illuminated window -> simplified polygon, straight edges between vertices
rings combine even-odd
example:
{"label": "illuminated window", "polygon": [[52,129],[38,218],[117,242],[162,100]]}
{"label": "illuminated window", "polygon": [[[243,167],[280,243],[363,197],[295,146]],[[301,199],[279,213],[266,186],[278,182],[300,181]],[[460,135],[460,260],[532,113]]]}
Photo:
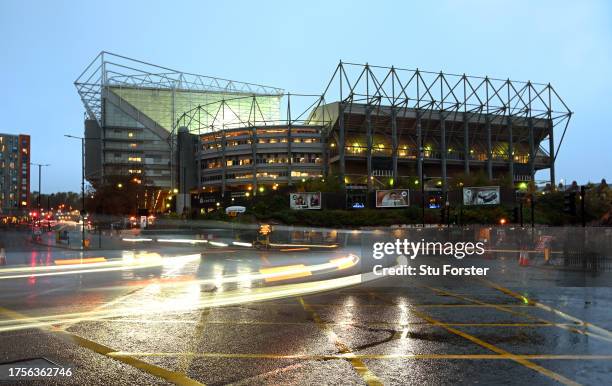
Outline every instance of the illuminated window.
{"label": "illuminated window", "polygon": [[128,132],[128,137],[131,138],[135,135],[134,134],[133,132]]}

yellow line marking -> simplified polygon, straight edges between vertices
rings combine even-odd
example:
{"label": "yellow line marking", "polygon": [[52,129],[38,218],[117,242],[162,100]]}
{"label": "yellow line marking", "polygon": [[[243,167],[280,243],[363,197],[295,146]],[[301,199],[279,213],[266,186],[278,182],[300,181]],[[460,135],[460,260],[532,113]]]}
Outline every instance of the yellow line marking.
{"label": "yellow line marking", "polygon": [[[128,355],[117,355],[111,356],[107,354],[117,352],[117,350],[111,348],[87,339],[73,333],[65,331],[55,327],[45,328],[45,330],[70,339],[78,345],[100,354],[127,364],[147,373],[164,379],[177,385],[186,386],[202,386],[203,384],[185,376],[185,374],[168,370],[142,361]],[[13,319],[20,320],[28,317],[15,311],[0,307],[0,313],[1,313]]]}
{"label": "yellow line marking", "polygon": [[[357,354],[351,353],[329,354],[321,355],[315,354],[311,355],[307,354],[287,354],[247,353],[218,353],[212,352],[208,353],[186,352],[111,352],[107,354],[112,357],[126,355],[134,357],[180,357],[185,356],[199,358],[253,359],[290,360],[319,360],[342,359],[362,359],[381,360],[404,359],[432,359],[443,360],[447,359],[458,360],[511,360],[507,356],[496,354]],[[545,354],[512,354],[514,357],[533,360],[595,360],[612,361],[612,355],[567,355]]]}
{"label": "yellow line marking", "polygon": [[299,301],[302,306],[312,317],[314,321],[320,329],[326,333],[330,341],[335,344],[340,353],[348,356],[346,358],[366,384],[370,386],[383,386],[382,382],[372,371],[368,369],[364,362],[360,359],[355,357],[350,348],[342,342],[329,325],[325,324],[315,310],[300,297]]}
{"label": "yellow line marking", "polygon": [[[128,355],[116,355],[117,351],[109,347],[100,344],[79,336],[75,334],[63,331],[57,331],[57,333],[68,337],[78,345],[100,354],[127,364],[150,374],[164,379],[177,385],[192,386],[202,386],[203,384],[188,377],[184,374],[180,372],[171,371],[155,365],[150,364]],[[109,354],[114,353],[114,355]]]}
{"label": "yellow line marking", "polygon": [[[543,323],[553,323],[546,319],[527,313],[519,311],[512,310],[504,306],[494,306],[495,309],[512,314],[526,317],[533,320]],[[573,326],[565,324],[558,324],[557,327],[575,333],[582,335],[588,335],[598,339],[603,340],[608,342],[612,342],[612,338],[609,338],[595,334],[590,332],[577,329],[576,326]],[[473,302],[477,304],[486,304],[480,300],[471,298],[448,291],[436,288],[426,286],[425,288],[429,288],[430,290],[448,295],[462,300],[467,301]],[[536,304],[528,305],[530,307],[532,307]],[[519,299],[524,298],[520,297]]]}
{"label": "yellow line marking", "polygon": [[601,338],[605,340],[612,341],[612,332],[591,323],[582,320],[576,317],[572,316],[550,306],[541,303],[531,299],[529,299],[522,295],[502,286],[487,280],[481,279],[484,282],[491,287],[496,289],[508,295],[532,305],[557,315],[567,320],[580,324],[580,325],[591,329],[599,334],[603,334],[608,339],[596,334],[592,334],[587,331],[576,330],[587,334]]}
{"label": "yellow line marking", "polygon": [[[504,358],[511,360],[520,364],[550,378],[566,385],[576,386],[580,384],[570,379],[536,364],[520,356],[511,353],[501,348],[480,339],[474,336],[457,329],[437,320],[426,314],[415,309],[410,309],[414,314],[420,318],[425,320],[432,324],[443,328],[448,331],[464,338],[478,345],[497,353]],[[379,298],[387,303],[387,299],[375,294]]]}

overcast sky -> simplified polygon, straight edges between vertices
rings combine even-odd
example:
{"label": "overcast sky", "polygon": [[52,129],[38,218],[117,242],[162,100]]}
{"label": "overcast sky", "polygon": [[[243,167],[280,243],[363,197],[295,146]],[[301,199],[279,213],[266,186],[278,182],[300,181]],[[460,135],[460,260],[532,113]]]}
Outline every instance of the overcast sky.
{"label": "overcast sky", "polygon": [[80,143],[63,138],[63,133],[82,135],[84,109],[72,82],[101,49],[185,71],[276,86],[295,93],[321,93],[339,60],[478,75],[551,83],[575,114],[557,160],[557,179],[593,181],[612,176],[612,2],[600,1],[443,1],[414,4],[404,1],[169,1],[73,1],[24,1],[0,0],[0,132],[31,134],[32,138],[32,162],[52,163],[44,175],[43,191],[80,190]]}

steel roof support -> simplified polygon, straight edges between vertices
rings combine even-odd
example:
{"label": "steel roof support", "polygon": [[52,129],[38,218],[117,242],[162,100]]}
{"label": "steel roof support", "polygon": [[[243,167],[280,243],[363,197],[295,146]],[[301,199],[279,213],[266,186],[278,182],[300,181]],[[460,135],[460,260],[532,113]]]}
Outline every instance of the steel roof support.
{"label": "steel roof support", "polygon": [[397,122],[396,118],[397,112],[395,108],[396,107],[392,107],[391,114],[391,120],[392,142],[392,171],[393,175],[394,183],[398,183],[398,143]]}
{"label": "steel roof support", "polygon": [[421,120],[421,114],[420,110],[417,110],[416,117],[416,125],[417,145],[417,149],[418,153],[417,158],[417,170],[419,181],[423,182],[423,150],[424,152],[423,145],[422,125]]}
{"label": "steel roof support", "polygon": [[371,114],[371,107],[366,105],[366,114],[365,118],[366,122],[366,127],[367,145],[366,152],[367,174],[367,180],[368,190],[371,191],[373,190],[372,152],[373,141],[372,140]]}
{"label": "steel roof support", "polygon": [[507,153],[508,151],[508,161],[509,173],[514,183],[514,158],[513,135],[513,124],[512,119],[510,115],[508,115],[507,120],[508,142]]}
{"label": "steel roof support", "polygon": [[344,187],[345,185],[345,145],[345,133],[344,116],[344,112],[345,104],[341,101],[339,104],[339,115],[338,119],[339,121],[339,138],[338,142],[339,166],[339,173],[341,180],[341,186]]}
{"label": "steel roof support", "polygon": [[469,131],[469,117],[468,113],[464,112],[463,117],[464,122],[463,123],[464,127],[463,128],[464,134],[463,132],[464,138],[464,173],[469,176],[470,170],[470,154]]}
{"label": "steel roof support", "polygon": [[448,189],[447,182],[447,152],[446,133],[445,116],[440,112],[440,148],[441,166],[442,188],[443,194],[446,194]]}

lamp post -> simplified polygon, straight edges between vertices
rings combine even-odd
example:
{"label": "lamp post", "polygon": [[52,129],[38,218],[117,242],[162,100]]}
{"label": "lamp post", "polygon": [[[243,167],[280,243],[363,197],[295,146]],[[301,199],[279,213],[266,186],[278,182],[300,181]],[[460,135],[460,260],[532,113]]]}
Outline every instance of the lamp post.
{"label": "lamp post", "polygon": [[49,164],[29,163],[34,166],[38,166],[38,189],[37,208],[40,215],[41,209],[41,196],[42,192],[41,187],[41,168],[44,167],[50,166],[50,164]]}
{"label": "lamp post", "polygon": [[86,212],[85,207],[85,140],[101,140],[102,138],[81,137],[65,134],[64,136],[68,138],[77,139],[81,141],[81,150],[82,172],[81,190],[82,200],[82,208],[81,212],[82,230],[82,249],[85,250],[85,216]]}

